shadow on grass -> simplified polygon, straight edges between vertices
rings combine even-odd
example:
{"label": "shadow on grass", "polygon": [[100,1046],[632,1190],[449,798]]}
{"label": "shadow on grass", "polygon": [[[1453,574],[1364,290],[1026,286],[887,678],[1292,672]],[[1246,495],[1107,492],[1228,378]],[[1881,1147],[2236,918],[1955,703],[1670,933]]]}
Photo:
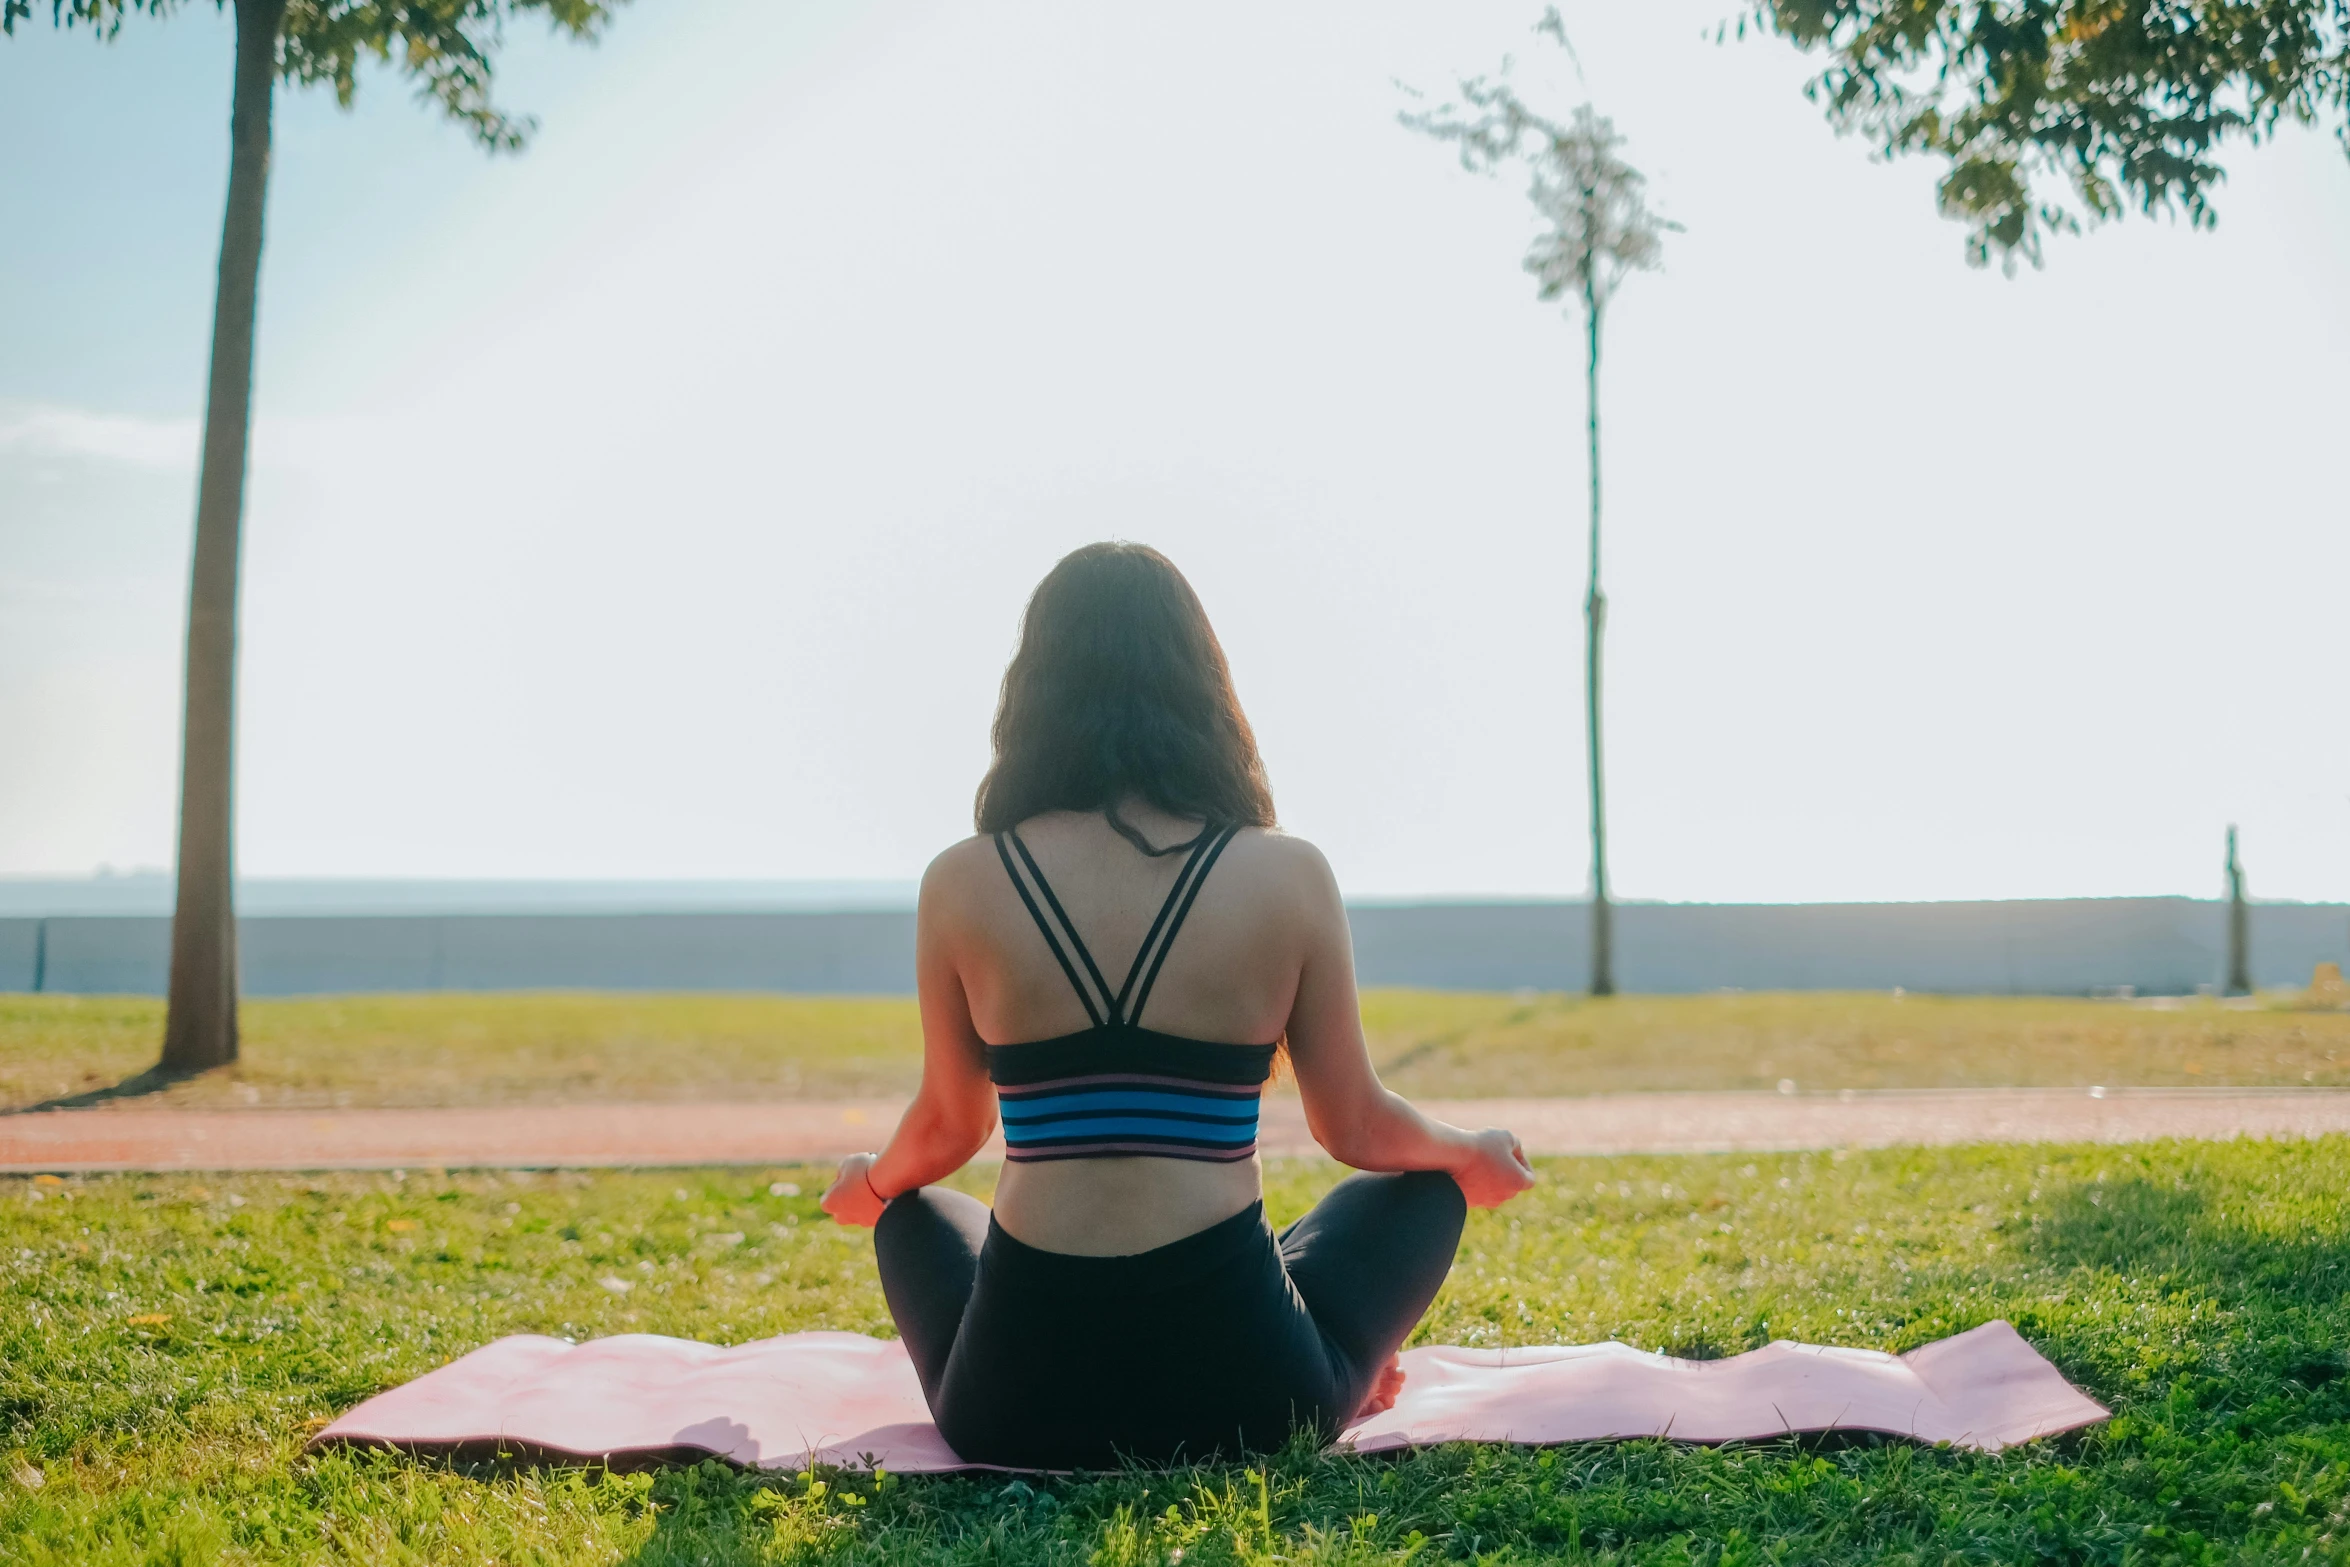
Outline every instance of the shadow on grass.
{"label": "shadow on grass", "polygon": [[0,1118],[53,1111],[92,1108],[115,1101],[138,1098],[164,1091],[177,1084],[203,1075],[202,1070],[167,1068],[158,1065],[144,1070],[115,1084],[25,1105],[0,1108]]}
{"label": "shadow on grass", "polygon": [[2173,1293],[2200,1293],[2237,1320],[2232,1331],[2266,1352],[2268,1377],[2314,1391],[2341,1380],[2350,1367],[2350,1332],[2345,1331],[2340,1306],[2350,1288],[2350,1230],[2275,1222],[2271,1204],[2292,1203],[2295,1195],[2242,1185],[2202,1170],[2164,1180],[2140,1176],[2105,1182],[2083,1182],[2054,1195],[2048,1217],[2029,1242],[2031,1252],[2057,1267],[2106,1274]]}
{"label": "shadow on grass", "polygon": [[680,1567],[712,1561],[755,1560],[764,1557],[777,1532],[774,1512],[762,1503],[762,1494],[788,1490],[789,1485],[736,1471],[714,1461],[707,1465],[680,1466],[657,1473],[649,1498],[653,1511],[653,1532],[621,1561],[628,1567]]}
{"label": "shadow on grass", "polygon": [[[712,1460],[656,1473],[646,1497],[654,1519],[651,1534],[621,1560],[622,1567],[699,1567],[710,1563],[834,1557],[835,1553],[911,1563],[947,1559],[1004,1563],[1070,1560],[1070,1547],[1104,1521],[1100,1490],[1134,1483],[1133,1473],[1057,1480],[1001,1474],[878,1478],[865,1472],[821,1469],[814,1476],[740,1469]],[[1170,1471],[1156,1476],[1163,1482],[1189,1482],[1203,1471]]]}
{"label": "shadow on grass", "polygon": [[2032,1251],[2052,1263],[2210,1286],[2223,1297],[2268,1296],[2274,1304],[2334,1305],[2350,1278],[2350,1235],[2338,1230],[2305,1229],[2286,1233],[2244,1222],[2245,1211],[2264,1196],[2201,1175],[2164,1182],[2144,1177],[2075,1185],[2055,1195],[2047,1220],[2033,1236]]}
{"label": "shadow on grass", "polygon": [[[2057,1192],[2049,1206],[2049,1219],[2034,1233],[2031,1250],[2057,1265],[2107,1268],[2122,1272],[2196,1273],[2205,1271],[2218,1261],[2205,1217],[2210,1205],[2202,1182],[2175,1181],[2167,1185],[2140,1176],[2104,1184],[2081,1183]],[[2218,1248],[2232,1255],[2240,1244]]]}

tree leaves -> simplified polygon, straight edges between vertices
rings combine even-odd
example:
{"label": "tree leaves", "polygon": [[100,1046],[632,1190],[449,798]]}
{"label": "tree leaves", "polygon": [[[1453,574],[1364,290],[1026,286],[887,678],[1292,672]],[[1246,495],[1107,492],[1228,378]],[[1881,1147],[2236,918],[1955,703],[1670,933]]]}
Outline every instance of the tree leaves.
{"label": "tree leaves", "polygon": [[2210,196],[2225,177],[2216,151],[2233,136],[2256,142],[2286,119],[2305,124],[2340,117],[2337,132],[2350,152],[2350,0],[1757,0],[1738,32],[1752,24],[1831,60],[1807,89],[1840,132],[1861,132],[1890,154],[1929,153],[1950,163],[1938,193],[1942,211],[1969,224],[1969,262],[2041,260],[2043,238],[2120,216],[2133,203],[2146,213],[2179,213],[2199,229],[2217,222]]}
{"label": "tree leaves", "polygon": [[[1528,197],[1546,226],[1531,244],[1523,263],[1546,303],[1566,298],[1597,312],[1628,273],[1660,265],[1662,233],[1681,228],[1646,209],[1644,177],[1617,154],[1625,139],[1587,103],[1562,124],[1528,107],[1508,82],[1506,65],[1502,75],[1461,80],[1458,100],[1398,115],[1406,127],[1456,146],[1464,169],[1488,174],[1511,162],[1523,163],[1529,173]],[[1550,31],[1556,11],[1546,15],[1542,30]]]}
{"label": "tree leaves", "polygon": [[[508,22],[532,15],[578,40],[594,40],[621,0],[241,0],[283,6],[278,31],[278,75],[289,82],[330,85],[342,106],[353,102],[361,63],[370,60],[391,66],[414,81],[419,99],[432,101],[491,151],[519,151],[535,128],[534,119],[506,115],[492,101],[493,59]],[[133,13],[163,18],[178,9],[183,0],[50,0],[51,22],[62,28],[87,27],[103,38],[113,38]],[[37,0],[0,0],[0,32],[14,33],[17,22],[30,19]],[[232,0],[214,0],[215,7],[226,8]]]}

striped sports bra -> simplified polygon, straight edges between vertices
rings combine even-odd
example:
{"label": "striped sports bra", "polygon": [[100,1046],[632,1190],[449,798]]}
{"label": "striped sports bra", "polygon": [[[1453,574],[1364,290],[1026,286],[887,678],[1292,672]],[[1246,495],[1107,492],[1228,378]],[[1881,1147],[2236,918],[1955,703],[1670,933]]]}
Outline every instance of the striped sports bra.
{"label": "striped sports bra", "polygon": [[1209,825],[1188,845],[1191,851],[1119,990],[1114,993],[1016,830],[993,835],[1007,873],[1092,1022],[1087,1030],[1046,1040],[986,1047],[987,1072],[997,1087],[1008,1161],[1023,1162],[1142,1156],[1213,1162],[1236,1162],[1255,1154],[1261,1088],[1270,1076],[1276,1045],[1234,1045],[1193,1040],[1142,1028],[1139,1019],[1161,967],[1209,871],[1239,829]]}

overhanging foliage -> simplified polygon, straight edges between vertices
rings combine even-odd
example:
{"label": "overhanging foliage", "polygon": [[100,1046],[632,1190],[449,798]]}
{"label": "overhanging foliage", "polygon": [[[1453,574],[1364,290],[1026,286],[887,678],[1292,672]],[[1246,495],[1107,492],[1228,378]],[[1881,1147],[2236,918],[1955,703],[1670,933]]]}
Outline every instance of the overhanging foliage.
{"label": "overhanging foliage", "polygon": [[1970,260],[2040,260],[2043,236],[2120,216],[2128,207],[2183,214],[2195,228],[2213,225],[2212,190],[2226,178],[2216,154],[2231,137],[2260,141],[2285,120],[2309,125],[2331,118],[2350,152],[2350,0],[1759,0],[1738,25],[1778,34],[1831,61],[1808,89],[1840,131],[1864,133],[1889,154],[1929,152],[1950,165],[1939,191],[1943,211],[1970,224]]}
{"label": "overhanging foliage", "polygon": [[[289,82],[330,85],[343,107],[352,104],[361,63],[371,61],[395,68],[416,82],[419,98],[433,101],[491,151],[519,151],[535,128],[535,119],[504,114],[492,102],[493,58],[508,20],[530,14],[542,15],[555,30],[591,40],[610,17],[613,0],[258,0],[284,6],[278,29],[278,75]],[[104,39],[116,36],[128,16],[140,13],[162,19],[181,7],[185,0],[49,0],[53,23],[63,28],[88,27]],[[31,18],[37,0],[0,0],[0,31],[14,33],[17,22]],[[226,9],[230,0],[213,0],[217,8]]]}

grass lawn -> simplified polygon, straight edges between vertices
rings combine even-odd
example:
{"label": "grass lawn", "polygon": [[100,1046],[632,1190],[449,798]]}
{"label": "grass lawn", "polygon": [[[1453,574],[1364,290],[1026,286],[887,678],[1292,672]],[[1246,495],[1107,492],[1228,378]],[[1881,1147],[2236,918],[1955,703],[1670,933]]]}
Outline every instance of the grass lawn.
{"label": "grass lawn", "polygon": [[[1596,1560],[1654,1562],[2350,1562],[2350,1138],[2305,1142],[1545,1161],[1545,1185],[1499,1214],[1477,1215],[1423,1337],[1478,1345],[1620,1338],[1710,1355],[1785,1337],[1899,1350],[2004,1315],[2119,1416],[2110,1425],[1991,1457],[1876,1440],[1695,1449],[1645,1442],[1543,1451],[1452,1447],[1398,1459],[1325,1459],[1296,1451],[1266,1463],[1060,1481],[742,1475],[717,1466],[621,1478],[584,1470],[447,1470],[380,1456],[302,1456],[301,1438],[342,1407],[504,1333],[655,1331],[726,1342],[806,1327],[888,1331],[865,1237],[815,1214],[815,1171],[0,1180],[0,1560],[15,1564],[367,1562],[732,1564],[745,1562],[1212,1563]],[[1270,1172],[1276,1218],[1297,1212],[1336,1172],[1298,1163]]]}
{"label": "grass lawn", "polygon": [[[1957,998],[1823,993],[1587,998],[1378,990],[1364,994],[1364,1020],[1383,1076],[1408,1095],[1458,1097],[1773,1087],[1786,1078],[1805,1089],[2097,1084],[2350,1086],[2350,1012],[2185,1002],[2159,1006],[2050,998]],[[242,1063],[132,1103],[301,1106],[882,1097],[911,1093],[919,1065],[919,1031],[911,999],[559,993],[390,995],[248,1002]],[[163,1006],[152,999],[0,995],[0,1108],[102,1089],[152,1065],[160,1042]]]}

